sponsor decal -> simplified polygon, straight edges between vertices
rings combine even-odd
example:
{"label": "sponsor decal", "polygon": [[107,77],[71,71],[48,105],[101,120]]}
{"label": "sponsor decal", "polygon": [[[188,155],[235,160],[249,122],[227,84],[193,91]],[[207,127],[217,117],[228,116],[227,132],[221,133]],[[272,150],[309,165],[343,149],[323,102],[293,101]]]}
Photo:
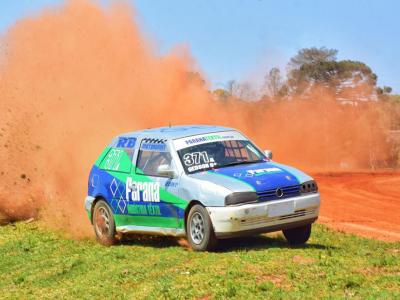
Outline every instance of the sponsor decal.
{"label": "sponsor decal", "polygon": [[264,174],[277,173],[283,172],[283,170],[279,168],[275,167],[271,167],[269,168],[265,168],[253,170],[247,170],[247,172],[246,176],[248,177],[264,175]]}
{"label": "sponsor decal", "polygon": [[188,167],[188,171],[191,172],[195,171],[200,170],[211,168],[215,166],[217,164],[215,163],[207,163],[203,164],[194,166]]}
{"label": "sponsor decal", "polygon": [[205,150],[201,152],[196,152],[188,153],[183,156],[183,161],[189,172],[215,167],[217,164],[214,160],[214,158],[208,156],[208,154]]}
{"label": "sponsor decal", "polygon": [[186,145],[190,145],[207,142],[224,140],[228,139],[232,139],[235,137],[232,135],[225,136],[219,135],[208,135],[206,136],[202,136],[185,140]]}
{"label": "sponsor decal", "polygon": [[164,152],[166,152],[167,151],[166,144],[160,143],[142,143],[141,146],[141,150],[146,151]]}
{"label": "sponsor decal", "polygon": [[157,182],[148,182],[134,181],[131,177],[127,177],[126,182],[126,199],[136,202],[140,201],[147,202],[160,202],[160,184]]}
{"label": "sponsor decal", "polygon": [[219,141],[236,140],[247,140],[245,137],[238,132],[234,131],[227,131],[225,132],[211,133],[192,136],[178,139],[174,140],[174,145],[176,149],[177,150],[181,150],[181,149],[196,145]]}
{"label": "sponsor decal", "polygon": [[119,137],[118,139],[117,146],[115,147],[120,148],[133,148],[135,146],[136,142],[136,138],[132,137]]}
{"label": "sponsor decal", "polygon": [[157,205],[144,205],[137,204],[133,205],[128,205],[128,212],[129,214],[140,215],[146,215],[159,216],[161,215],[161,211],[159,206]]}
{"label": "sponsor decal", "polygon": [[132,165],[132,158],[134,153],[134,149],[132,148],[112,148],[107,154],[104,158],[102,162],[100,164],[100,168],[106,170],[113,171],[124,172],[128,173],[131,169]]}
{"label": "sponsor decal", "polygon": [[124,151],[119,149],[111,149],[109,153],[107,155],[102,166],[102,168],[107,170],[116,171],[120,169],[121,160],[124,153]]}
{"label": "sponsor decal", "polygon": [[165,185],[165,188],[171,187],[172,188],[176,188],[178,187],[178,183],[170,180],[168,180],[167,182],[166,180],[164,187]]}

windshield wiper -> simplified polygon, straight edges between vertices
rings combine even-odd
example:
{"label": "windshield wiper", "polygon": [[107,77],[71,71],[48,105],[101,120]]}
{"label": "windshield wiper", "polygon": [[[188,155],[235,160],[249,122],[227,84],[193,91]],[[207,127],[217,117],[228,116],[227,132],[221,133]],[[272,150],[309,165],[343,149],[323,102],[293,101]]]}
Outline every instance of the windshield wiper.
{"label": "windshield wiper", "polygon": [[214,167],[214,169],[217,168],[219,168],[231,166],[243,164],[249,164],[261,162],[264,160],[254,160],[252,161],[239,161],[228,163],[224,165]]}

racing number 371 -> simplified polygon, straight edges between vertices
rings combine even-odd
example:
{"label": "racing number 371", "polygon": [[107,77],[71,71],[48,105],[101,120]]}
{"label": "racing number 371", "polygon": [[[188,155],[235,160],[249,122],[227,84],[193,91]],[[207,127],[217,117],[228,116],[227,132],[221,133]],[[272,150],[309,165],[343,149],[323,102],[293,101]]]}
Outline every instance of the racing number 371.
{"label": "racing number 371", "polygon": [[204,152],[198,152],[188,153],[183,156],[183,159],[186,166],[199,165],[197,164],[208,163],[210,162],[210,160],[206,151],[202,151]]}

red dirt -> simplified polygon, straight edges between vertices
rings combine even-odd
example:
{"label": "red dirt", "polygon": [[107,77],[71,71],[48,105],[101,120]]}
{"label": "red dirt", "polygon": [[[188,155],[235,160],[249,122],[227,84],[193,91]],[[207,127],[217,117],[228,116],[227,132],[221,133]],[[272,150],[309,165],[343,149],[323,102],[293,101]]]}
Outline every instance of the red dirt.
{"label": "red dirt", "polygon": [[321,207],[319,223],[325,224],[334,229],[348,232],[387,241],[400,241],[400,200],[399,196],[400,188],[400,173],[393,172],[389,173],[380,172],[368,173],[358,172],[360,173],[335,173],[315,174],[314,178],[317,180],[320,189],[321,197]]}

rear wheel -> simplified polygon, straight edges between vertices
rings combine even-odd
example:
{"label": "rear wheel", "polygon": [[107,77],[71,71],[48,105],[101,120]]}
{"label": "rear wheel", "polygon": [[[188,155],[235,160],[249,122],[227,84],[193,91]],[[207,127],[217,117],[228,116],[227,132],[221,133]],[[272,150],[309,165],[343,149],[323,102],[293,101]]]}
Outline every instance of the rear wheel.
{"label": "rear wheel", "polygon": [[307,224],[307,225],[295,228],[294,228],[283,230],[283,233],[286,239],[289,243],[290,244],[294,245],[298,245],[303,244],[307,242],[311,234],[311,224]]}
{"label": "rear wheel", "polygon": [[103,200],[99,200],[96,204],[94,208],[93,215],[93,224],[95,233],[98,241],[102,244],[108,246],[115,244],[116,240],[116,233],[115,224],[112,212],[110,208],[107,203]]}
{"label": "rear wheel", "polygon": [[186,225],[187,234],[187,238],[193,250],[198,251],[209,251],[215,248],[217,244],[217,239],[214,232],[211,220],[207,211],[203,206],[196,204],[190,209]]}

